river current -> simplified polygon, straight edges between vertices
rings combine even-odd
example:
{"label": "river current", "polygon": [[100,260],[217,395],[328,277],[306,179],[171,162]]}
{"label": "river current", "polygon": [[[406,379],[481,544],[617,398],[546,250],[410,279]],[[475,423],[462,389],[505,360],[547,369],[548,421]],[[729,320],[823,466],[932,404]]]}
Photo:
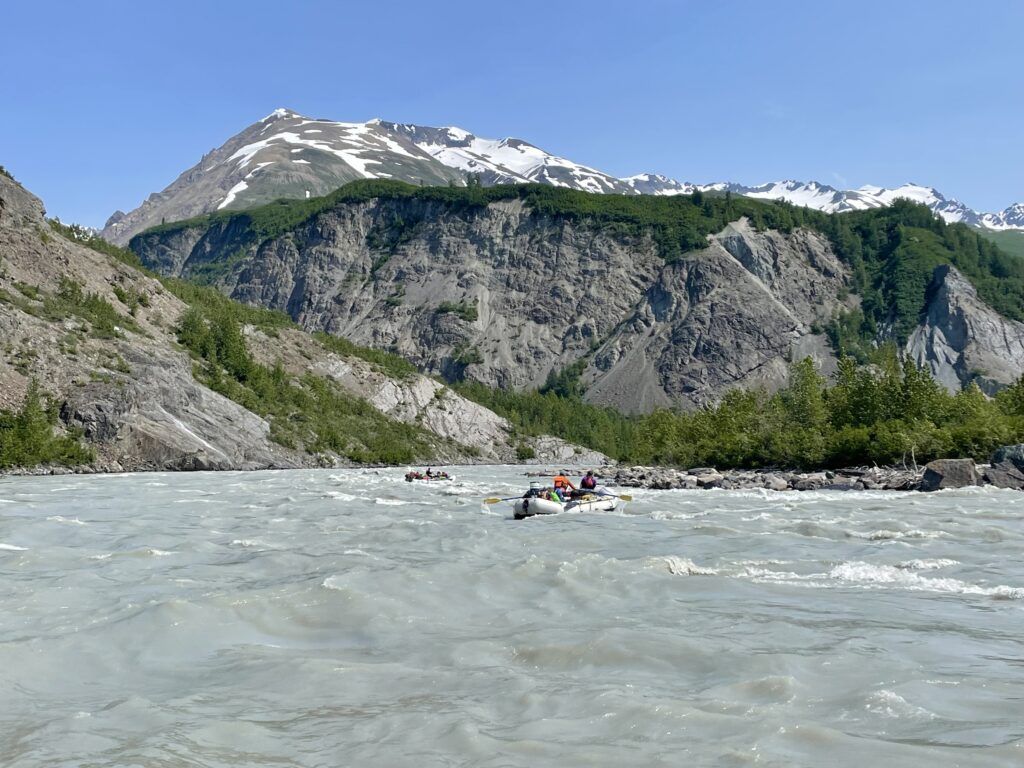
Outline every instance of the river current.
{"label": "river current", "polygon": [[569,514],[513,521],[509,504],[482,505],[482,497],[520,494],[527,481],[522,467],[453,468],[455,483],[405,483],[402,469],[0,478],[0,765],[10,768],[77,766],[303,766],[1024,766],[1024,494],[988,488],[934,493],[854,492],[624,491],[635,498],[615,513]]}

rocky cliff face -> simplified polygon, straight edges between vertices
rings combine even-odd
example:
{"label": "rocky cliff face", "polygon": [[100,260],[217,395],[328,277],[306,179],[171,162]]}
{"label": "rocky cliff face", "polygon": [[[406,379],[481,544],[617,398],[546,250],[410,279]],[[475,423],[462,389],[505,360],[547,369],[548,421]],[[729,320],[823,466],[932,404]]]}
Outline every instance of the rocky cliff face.
{"label": "rocky cliff face", "polygon": [[599,349],[587,371],[588,395],[596,402],[612,404],[634,412],[683,403],[695,405],[713,401],[729,388],[763,386],[772,389],[786,382],[788,361],[811,355],[827,374],[834,368],[834,358],[823,337],[812,332],[812,326],[831,317],[841,304],[837,298],[848,272],[821,237],[804,231],[788,235],[773,232],[757,233],[745,222],[737,222],[709,240],[708,247],[661,268],[634,310]]}
{"label": "rocky cliff face", "polygon": [[[0,408],[18,408],[32,376],[59,402],[62,424],[79,429],[96,450],[100,469],[245,469],[315,465],[324,459],[284,448],[270,439],[270,426],[264,419],[194,380],[192,359],[176,342],[174,327],[187,306],[156,281],[131,266],[61,237],[45,222],[42,202],[0,173]],[[394,418],[423,425],[437,436],[435,454],[422,457],[435,463],[466,461],[513,461],[520,442],[533,446],[540,462],[575,456],[588,463],[600,463],[603,457],[553,439],[536,440],[514,435],[508,423],[488,410],[464,402],[440,384],[420,375],[398,381],[376,371],[366,362],[329,353],[306,334],[289,330],[287,343],[267,338],[249,328],[250,349],[266,363],[282,360],[290,373],[324,373]],[[60,298],[69,285],[108,304],[118,322],[102,333],[81,312],[65,311]]]}
{"label": "rocky cliff face", "polygon": [[781,385],[789,358],[810,353],[827,366],[832,355],[811,327],[833,316],[847,272],[823,237],[809,232],[759,233],[740,220],[709,240],[708,247],[666,265],[651,239],[573,219],[537,214],[515,199],[463,211],[421,199],[384,200],[336,205],[283,235],[238,251],[228,224],[143,234],[131,243],[148,265],[171,274],[197,274],[226,253],[234,253],[218,284],[235,299],[285,310],[308,329],[322,329],[374,347],[390,348],[429,371],[452,377],[465,376],[495,387],[539,387],[549,374],[585,358],[589,400],[635,413],[670,404],[698,404],[717,398],[727,387],[752,384]]}
{"label": "rocky cliff face", "polygon": [[935,379],[952,391],[958,391],[965,382],[974,381],[987,393],[992,394],[1019,378],[1024,372],[1024,324],[1001,316],[980,299],[975,288],[954,267],[943,265],[936,268],[928,293],[928,300],[922,322],[909,339],[906,350],[921,365],[927,366]]}
{"label": "rocky cliff face", "polygon": [[[30,377],[35,377],[49,394],[62,402],[61,415],[66,425],[81,427],[87,440],[96,445],[100,467],[112,469],[169,469],[299,466],[301,457],[268,441],[268,424],[238,405],[193,381],[191,359],[174,344],[172,327],[185,306],[156,281],[114,259],[63,239],[51,230],[44,218],[41,202],[10,179],[0,176],[0,333],[5,341],[0,366],[0,407],[18,407]],[[61,281],[77,283],[83,293],[99,295],[120,313],[125,323],[109,334],[96,334],[88,321],[72,314],[62,317],[46,308],[60,292]],[[149,307],[140,307],[133,318],[113,289],[145,297]]]}

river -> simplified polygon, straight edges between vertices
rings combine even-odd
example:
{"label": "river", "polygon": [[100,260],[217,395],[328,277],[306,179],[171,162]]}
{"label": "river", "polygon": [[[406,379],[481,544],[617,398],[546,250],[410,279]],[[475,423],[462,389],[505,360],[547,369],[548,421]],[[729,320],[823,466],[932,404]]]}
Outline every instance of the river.
{"label": "river", "polygon": [[513,521],[508,504],[482,505],[483,496],[512,496],[527,485],[523,467],[454,468],[456,482],[433,485],[402,482],[403,469],[0,478],[0,765],[10,768],[69,766],[252,766],[288,768],[322,766],[1022,766],[1024,758],[1024,494],[988,488],[934,493],[850,492],[624,491],[635,498],[615,513],[564,515]]}

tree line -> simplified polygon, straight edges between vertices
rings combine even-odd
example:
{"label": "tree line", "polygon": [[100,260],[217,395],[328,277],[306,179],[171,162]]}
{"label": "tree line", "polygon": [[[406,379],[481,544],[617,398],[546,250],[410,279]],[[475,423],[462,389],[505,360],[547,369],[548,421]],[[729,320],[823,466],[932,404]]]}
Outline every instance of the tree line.
{"label": "tree line", "polygon": [[690,412],[663,409],[641,417],[627,417],[612,409],[585,404],[579,392],[504,392],[473,383],[455,385],[459,392],[507,417],[523,434],[553,434],[629,463],[683,466],[820,468],[873,464],[921,464],[936,458],[971,457],[984,462],[998,446],[1024,441],[1024,378],[990,399],[974,383],[956,393],[950,393],[910,359],[899,357],[893,345],[887,345],[873,364],[859,364],[851,356],[842,357],[831,381],[820,374],[810,358],[792,364],[788,385],[773,394],[764,389],[732,389],[716,404]]}
{"label": "tree line", "polygon": [[899,359],[892,346],[878,364],[858,365],[852,357],[841,357],[831,383],[822,376],[809,358],[792,364],[788,386],[772,394],[762,390],[730,390],[718,405],[689,413],[655,412],[639,424],[638,452],[646,462],[693,466],[705,464],[723,467],[753,467],[776,466],[811,468],[873,464],[918,464],[942,457],[971,457],[984,462],[1001,445],[1024,441],[1024,379],[990,399],[974,383],[952,394],[909,358]]}

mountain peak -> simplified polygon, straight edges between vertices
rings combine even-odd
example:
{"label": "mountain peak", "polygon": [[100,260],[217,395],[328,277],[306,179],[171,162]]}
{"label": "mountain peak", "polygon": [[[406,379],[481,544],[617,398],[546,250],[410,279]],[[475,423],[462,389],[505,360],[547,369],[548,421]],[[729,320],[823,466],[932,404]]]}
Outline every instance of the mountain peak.
{"label": "mountain peak", "polygon": [[284,119],[304,118],[304,116],[290,109],[279,107],[273,111],[259,122],[268,122],[273,120]]}
{"label": "mountain peak", "polygon": [[460,184],[471,173],[483,184],[540,183],[595,193],[666,195],[691,194],[696,191],[728,192],[762,199],[779,200],[831,213],[886,206],[901,197],[926,205],[948,222],[961,222],[999,229],[1024,229],[1024,212],[1018,209],[988,214],[979,213],[931,188],[911,183],[894,188],[867,185],[855,190],[840,190],[821,182],[790,179],[751,186],[729,182],[698,185],[651,173],[620,178],[548,152],[520,138],[485,139],[457,126],[433,127],[375,119],[364,122],[344,122],[308,118],[286,107],[279,107],[258,123],[250,126],[207,155],[162,192],[153,195],[138,209],[108,222],[102,236],[123,244],[135,233],[164,221],[173,221],[224,208],[247,208],[281,198],[300,198],[323,195],[352,180],[378,178],[399,180],[418,185]]}

